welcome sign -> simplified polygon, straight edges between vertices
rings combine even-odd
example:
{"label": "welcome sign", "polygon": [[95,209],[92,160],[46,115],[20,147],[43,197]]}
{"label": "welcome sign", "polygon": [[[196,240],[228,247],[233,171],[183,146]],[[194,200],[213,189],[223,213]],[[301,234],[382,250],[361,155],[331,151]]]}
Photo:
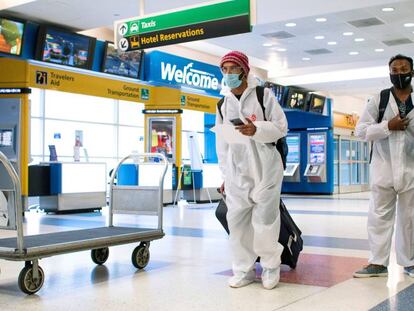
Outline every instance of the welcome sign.
{"label": "welcome sign", "polygon": [[158,83],[186,87],[203,91],[214,96],[220,96],[220,92],[222,87],[222,83],[223,77],[219,67],[166,53],[158,51],[153,51],[145,55],[145,80],[148,81]]}

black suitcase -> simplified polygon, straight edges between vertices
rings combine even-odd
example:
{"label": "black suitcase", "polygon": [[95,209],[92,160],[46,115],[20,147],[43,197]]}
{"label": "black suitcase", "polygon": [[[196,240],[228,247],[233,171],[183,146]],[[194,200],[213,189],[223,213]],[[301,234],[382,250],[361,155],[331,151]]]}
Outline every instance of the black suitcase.
{"label": "black suitcase", "polygon": [[[290,266],[293,270],[296,267],[299,255],[303,248],[303,240],[301,237],[302,232],[297,226],[291,217],[282,200],[280,200],[280,205],[279,205],[281,221],[281,225],[279,239],[279,243],[284,247],[281,257],[281,263]],[[229,230],[227,221],[226,217],[227,211],[227,207],[223,198],[219,203],[216,209],[215,213],[217,218],[224,228],[229,235]]]}

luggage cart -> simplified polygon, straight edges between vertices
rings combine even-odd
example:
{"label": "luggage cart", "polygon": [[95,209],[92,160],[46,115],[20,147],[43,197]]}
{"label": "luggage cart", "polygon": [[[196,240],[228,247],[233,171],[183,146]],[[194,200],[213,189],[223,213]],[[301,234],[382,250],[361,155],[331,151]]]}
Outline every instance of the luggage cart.
{"label": "luggage cart", "polygon": [[[133,250],[131,259],[134,266],[138,269],[142,269],[148,264],[150,257],[149,247],[151,241],[160,239],[165,235],[162,228],[163,202],[163,185],[168,163],[164,155],[157,153],[132,154],[124,158],[118,163],[110,182],[110,197],[108,217],[108,225],[104,227],[25,236],[23,232],[23,213],[21,201],[21,192],[19,178],[11,163],[4,154],[0,151],[0,161],[6,169],[13,184],[13,189],[0,189],[9,194],[8,202],[12,202],[11,205],[15,224],[0,228],[15,230],[17,236],[12,238],[0,238],[0,259],[16,261],[25,261],[25,265],[18,276],[18,285],[25,294],[34,294],[43,286],[45,275],[43,270],[39,265],[39,259],[56,255],[87,250],[91,250],[91,257],[94,263],[101,265],[108,259],[110,246],[139,242],[141,243]],[[122,163],[129,159],[142,163],[148,162],[155,158],[161,160],[159,186],[122,186],[114,185],[114,180]],[[156,229],[134,227],[113,226],[113,213],[132,213],[158,216],[158,224]]]}

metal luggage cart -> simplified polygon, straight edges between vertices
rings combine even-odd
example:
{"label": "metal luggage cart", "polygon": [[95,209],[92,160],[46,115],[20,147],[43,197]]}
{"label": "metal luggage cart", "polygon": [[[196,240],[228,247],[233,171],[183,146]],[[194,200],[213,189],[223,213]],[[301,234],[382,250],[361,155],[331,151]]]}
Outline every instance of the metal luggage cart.
{"label": "metal luggage cart", "polygon": [[[0,189],[8,194],[9,210],[13,211],[10,225],[0,228],[15,230],[18,236],[11,238],[0,238],[0,259],[16,261],[25,261],[25,265],[18,276],[18,285],[25,294],[35,294],[42,286],[45,278],[43,269],[39,265],[39,259],[56,255],[87,250],[91,250],[91,257],[94,263],[101,265],[108,259],[110,246],[141,242],[132,252],[132,263],[138,269],[142,269],[148,264],[150,257],[149,247],[151,241],[162,238],[164,234],[162,227],[163,203],[163,185],[168,163],[164,155],[157,153],[132,154],[122,159],[118,164],[112,176],[110,183],[110,199],[107,226],[97,228],[24,236],[23,229],[23,213],[21,201],[21,192],[19,178],[11,163],[4,154],[0,152],[0,164],[3,164],[7,171],[13,184],[13,189]],[[145,163],[154,158],[161,160],[159,186],[124,186],[114,185],[114,180],[122,163],[131,158],[136,162]],[[158,227],[153,229],[135,226],[127,227],[113,225],[113,213],[133,213],[158,216]]]}

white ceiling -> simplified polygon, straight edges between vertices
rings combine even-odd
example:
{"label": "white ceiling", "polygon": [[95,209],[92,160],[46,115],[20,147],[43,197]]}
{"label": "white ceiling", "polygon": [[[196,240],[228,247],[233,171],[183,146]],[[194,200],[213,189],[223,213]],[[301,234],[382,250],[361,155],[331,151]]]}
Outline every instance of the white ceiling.
{"label": "white ceiling", "polygon": [[[414,22],[414,0],[399,1],[395,0],[291,0],[287,1],[265,0],[257,0],[257,23],[251,33],[212,39],[206,41],[184,44],[188,47],[219,55],[226,49],[238,49],[246,52],[254,65],[268,70],[270,77],[276,82],[293,84],[333,94],[364,94],[373,93],[389,84],[387,66],[388,60],[393,54],[402,53],[413,57],[414,43],[392,46],[388,46],[382,41],[405,38],[414,41],[414,28],[405,28],[403,23]],[[3,6],[9,12],[31,19],[50,22],[71,27],[78,30],[84,30],[102,27],[112,27],[114,21],[139,15],[140,0],[38,0],[25,3],[21,0],[22,5],[12,6],[13,1],[7,1],[7,7]],[[180,8],[190,5],[205,4],[212,1],[192,0],[145,0],[145,14],[152,14],[162,11]],[[347,22],[367,18],[376,18],[383,22],[382,25],[358,28]],[[271,40],[262,35],[280,31],[286,31],[295,36],[288,39]],[[375,75],[364,79],[364,69],[356,73],[351,70],[380,66]],[[305,50],[327,49],[332,53],[319,55],[311,55]],[[326,81],[327,72],[336,77],[334,82]],[[382,12],[383,7],[395,7],[395,12]],[[324,17],[328,20],[323,23],[315,22],[316,17]],[[284,26],[288,22],[295,22],[297,26],[291,28]],[[353,36],[346,37],[341,34],[347,31],[354,32]],[[322,34],[325,38],[319,41],[313,38]],[[355,42],[354,38],[364,38],[364,42]],[[338,45],[327,45],[328,41],[336,41]],[[263,43],[272,43],[273,47],[264,47]],[[355,50],[359,55],[348,55]],[[278,48],[285,48],[285,52],[277,51]],[[381,47],[384,52],[374,52]],[[301,59],[309,56],[307,62]],[[343,82],[340,77],[343,72],[344,76]],[[318,76],[314,73],[325,73]],[[352,74],[357,75],[353,80]]]}

